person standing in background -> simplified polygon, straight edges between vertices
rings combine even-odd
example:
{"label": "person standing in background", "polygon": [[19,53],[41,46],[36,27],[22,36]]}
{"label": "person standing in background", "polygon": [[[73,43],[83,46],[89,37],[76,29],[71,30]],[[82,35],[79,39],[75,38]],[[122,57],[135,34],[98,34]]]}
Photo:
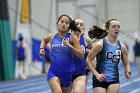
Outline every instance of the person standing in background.
{"label": "person standing in background", "polygon": [[138,63],[138,58],[140,55],[140,51],[139,50],[140,46],[139,48],[140,45],[138,41],[138,38],[137,40],[136,38],[135,43],[133,47],[134,55],[134,63]]}
{"label": "person standing in background", "polygon": [[27,44],[23,41],[24,39],[22,35],[23,34],[19,34],[18,39],[18,41],[16,45],[16,56],[18,63],[18,78],[26,79],[25,66],[26,54]]}
{"label": "person standing in background", "polygon": [[140,42],[137,38],[135,41],[135,43],[133,48],[134,54],[134,63],[138,64],[138,69],[140,72]]}

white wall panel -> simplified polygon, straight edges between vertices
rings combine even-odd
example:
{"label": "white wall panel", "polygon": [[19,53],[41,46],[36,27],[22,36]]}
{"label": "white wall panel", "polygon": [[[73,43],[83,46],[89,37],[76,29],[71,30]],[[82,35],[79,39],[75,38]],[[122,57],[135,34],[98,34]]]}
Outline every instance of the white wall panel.
{"label": "white wall panel", "polygon": [[50,15],[51,17],[50,12],[51,0],[31,0],[31,18],[32,36],[37,39],[42,39],[45,35],[49,33],[50,29],[50,22],[49,24],[50,20]]}

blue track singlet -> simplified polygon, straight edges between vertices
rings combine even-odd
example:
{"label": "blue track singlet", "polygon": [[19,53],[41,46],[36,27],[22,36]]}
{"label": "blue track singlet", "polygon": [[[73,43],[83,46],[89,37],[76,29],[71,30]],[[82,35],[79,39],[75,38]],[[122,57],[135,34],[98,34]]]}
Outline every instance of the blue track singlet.
{"label": "blue track singlet", "polygon": [[74,62],[73,64],[72,57],[72,50],[68,47],[63,44],[63,40],[67,39],[69,42],[70,44],[70,38],[71,34],[69,33],[68,33],[62,38],[58,37],[57,33],[56,36],[55,34],[51,42],[51,46],[50,59],[51,59],[50,66],[49,70],[56,72],[73,72],[75,69]]}
{"label": "blue track singlet", "polygon": [[[73,56],[73,60],[75,65],[75,69],[74,74],[84,74],[85,76],[86,72],[86,71],[85,67],[86,69],[85,58],[82,58],[82,59],[78,57],[74,54]],[[84,37],[82,34],[80,37],[79,43],[80,41],[80,45],[84,55],[85,57],[86,48],[85,39],[84,41]]]}
{"label": "blue track singlet", "polygon": [[104,81],[106,82],[110,82],[119,81],[119,77],[118,66],[119,61],[120,63],[121,55],[121,46],[119,41],[117,41],[116,45],[110,45],[105,38],[104,40],[103,38],[103,47],[99,54],[97,56],[97,66],[96,70],[101,74],[102,73],[106,75],[106,77]]}

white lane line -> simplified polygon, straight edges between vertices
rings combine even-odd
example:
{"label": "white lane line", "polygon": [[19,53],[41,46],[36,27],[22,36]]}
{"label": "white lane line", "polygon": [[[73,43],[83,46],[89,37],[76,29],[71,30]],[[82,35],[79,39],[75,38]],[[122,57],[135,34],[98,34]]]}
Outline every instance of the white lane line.
{"label": "white lane line", "polygon": [[[18,85],[21,85],[26,83],[38,82],[38,81],[42,81],[45,80],[44,78],[33,78],[33,79],[27,79],[27,80],[25,79],[26,80],[16,81],[16,82],[8,83],[8,82],[2,85],[2,86],[0,86],[0,88],[10,87],[9,86],[18,86]],[[46,81],[47,81],[47,80]]]}
{"label": "white lane line", "polygon": [[[136,75],[140,73],[138,72],[134,72],[136,73],[132,73],[131,77]],[[125,76],[121,74],[120,79],[120,80],[125,78]]]}
{"label": "white lane line", "polygon": [[[35,86],[37,87],[28,88],[30,89],[17,90],[13,91],[13,93],[30,93],[35,92],[36,93],[38,92],[34,91],[39,89],[40,90],[42,88],[47,88],[44,86]],[[46,93],[48,93],[47,91]],[[5,93],[6,93],[6,92],[5,91]]]}
{"label": "white lane line", "polygon": [[134,90],[128,93],[140,93],[140,88],[138,88]]}
{"label": "white lane line", "polygon": [[138,79],[133,79],[133,81],[129,81],[120,85],[120,88],[130,85],[133,83],[135,83],[139,81],[140,81],[140,78],[136,78]]}
{"label": "white lane line", "polygon": [[47,91],[37,92],[40,93],[51,93],[51,90],[45,90]]}
{"label": "white lane line", "polygon": [[[4,91],[10,91],[19,90],[19,89],[23,91],[23,89],[30,87],[32,87],[32,88],[40,86],[41,84],[41,87],[46,87],[47,89],[47,83],[45,82],[34,82],[36,83],[31,83],[27,84],[25,83],[21,85],[20,83],[19,85],[14,87],[4,88],[0,90],[1,92]],[[37,86],[37,85],[38,85],[39,86]]]}

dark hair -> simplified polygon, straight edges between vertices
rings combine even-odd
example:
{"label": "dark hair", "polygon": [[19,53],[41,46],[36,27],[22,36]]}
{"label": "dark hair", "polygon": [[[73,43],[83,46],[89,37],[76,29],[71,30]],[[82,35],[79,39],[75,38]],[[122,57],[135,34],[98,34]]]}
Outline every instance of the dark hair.
{"label": "dark hair", "polygon": [[77,30],[77,27],[74,20],[71,20],[73,19],[69,16],[65,14],[63,14],[58,18],[57,23],[58,23],[60,19],[64,16],[69,18],[70,25],[68,31],[70,29],[74,31]]}
{"label": "dark hair", "polygon": [[73,21],[72,19],[71,25],[71,29],[72,31],[76,31],[80,30],[77,26],[75,22],[75,18]]}
{"label": "dark hair", "polygon": [[75,20],[80,18],[76,18],[72,20],[72,21],[71,27],[74,29],[71,30],[75,32],[78,31],[80,32],[80,30],[77,26]]}
{"label": "dark hair", "polygon": [[23,36],[19,37],[19,41],[23,41],[23,37],[21,37]]}
{"label": "dark hair", "polygon": [[92,28],[90,28],[90,30],[88,32],[89,37],[93,36],[91,37],[94,38],[101,39],[105,37],[106,37],[108,33],[107,34],[106,30],[104,30],[99,27],[95,25],[94,24]]}
{"label": "dark hair", "polygon": [[110,25],[110,22],[115,20],[118,21],[117,19],[112,19],[108,20],[105,24],[105,28],[104,26],[105,30],[100,28],[101,27],[99,27],[95,25],[91,28],[90,29],[88,32],[89,37],[92,36],[92,38],[102,39],[103,38],[107,36],[108,32],[105,31],[108,30]]}
{"label": "dark hair", "polygon": [[105,28],[108,29],[109,29],[110,23],[110,22],[115,20],[118,21],[117,19],[112,19],[108,20],[105,24]]}

